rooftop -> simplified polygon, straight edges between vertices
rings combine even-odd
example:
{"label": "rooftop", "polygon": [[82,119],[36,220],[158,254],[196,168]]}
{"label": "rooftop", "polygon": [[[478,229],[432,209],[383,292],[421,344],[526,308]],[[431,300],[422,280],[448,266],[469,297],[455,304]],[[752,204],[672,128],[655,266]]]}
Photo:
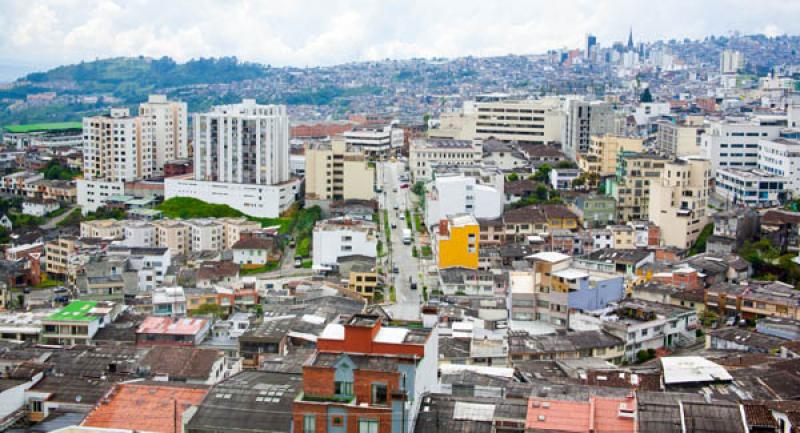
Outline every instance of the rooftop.
{"label": "rooftop", "polygon": [[664,357],[660,358],[663,370],[664,378],[664,383],[668,385],[686,383],[708,382],[729,381],[734,379],[725,368],[701,356],[686,356],[684,357]]}
{"label": "rooftop", "polygon": [[101,303],[93,301],[73,301],[57,312],[47,317],[46,321],[90,321],[97,320],[100,315],[106,314],[111,311],[113,304],[107,303]]}
{"label": "rooftop", "polygon": [[137,334],[158,334],[181,335],[196,335],[208,324],[208,320],[199,318],[184,318],[174,320],[168,317],[155,317],[151,316],[146,318],[137,330]]}

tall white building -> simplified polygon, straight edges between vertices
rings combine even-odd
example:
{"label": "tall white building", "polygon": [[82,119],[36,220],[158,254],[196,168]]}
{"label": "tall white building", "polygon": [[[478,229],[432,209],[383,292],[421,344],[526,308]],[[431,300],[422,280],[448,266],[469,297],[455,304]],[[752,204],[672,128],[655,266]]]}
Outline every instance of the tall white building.
{"label": "tall white building", "polygon": [[770,121],[755,118],[748,120],[719,120],[710,122],[701,137],[701,148],[705,155],[711,163],[712,174],[716,174],[716,170],[725,168],[744,169],[755,169],[758,165],[758,140],[778,138],[782,126]]}
{"label": "tall white building", "polygon": [[734,50],[726,50],[721,51],[720,58],[720,73],[725,74],[735,74],[744,68],[744,56],[742,52]]}
{"label": "tall white building", "polygon": [[321,271],[335,269],[338,263],[338,258],[357,255],[373,258],[377,257],[377,227],[375,223],[366,221],[352,220],[344,218],[338,218],[317,222],[313,232],[313,252],[312,269]]}
{"label": "tall white building", "polygon": [[791,139],[778,138],[769,140],[760,140],[758,152],[758,168],[773,175],[782,177],[786,179],[785,188],[790,191],[791,195],[796,197],[800,191],[800,141]]}
{"label": "tall white building", "polygon": [[502,95],[489,98],[479,98],[475,101],[467,101],[464,105],[464,111],[466,115],[477,114],[477,119],[475,125],[475,132],[472,137],[482,140],[492,138],[501,141],[535,144],[545,144],[561,141],[565,116],[562,107],[562,101],[557,98],[531,99],[518,100]]}
{"label": "tall white building", "polygon": [[187,103],[177,101],[168,101],[165,95],[150,95],[147,102],[140,104],[139,109],[139,115],[142,127],[142,137],[145,142],[144,147],[149,148],[153,153],[153,165],[152,169],[154,175],[163,175],[163,167],[165,162],[188,157],[187,136]]}
{"label": "tall white building", "polygon": [[149,171],[143,171],[145,165],[149,166],[145,153],[140,150],[141,122],[139,118],[131,116],[128,108],[112,108],[109,114],[83,118],[83,176],[85,180],[99,180],[113,182],[123,182],[151,176]]}
{"label": "tall white building", "polygon": [[378,158],[387,157],[396,152],[403,146],[404,138],[404,131],[389,124],[385,125],[371,125],[359,126],[349,131],[344,132],[343,135],[348,146],[361,151],[366,155],[372,158]]}
{"label": "tall white building", "polygon": [[299,188],[299,180],[290,178],[289,159],[289,122],[284,105],[260,105],[250,98],[239,104],[218,106],[206,113],[198,113],[193,116],[194,132],[194,179],[183,177],[173,177],[165,179],[165,195],[167,199],[179,196],[193,197],[208,202],[228,205],[249,215],[261,217],[276,217],[294,202]]}
{"label": "tall white building", "polygon": [[570,100],[568,103],[563,148],[565,155],[574,161],[579,153],[584,153],[589,149],[591,135],[604,135],[614,132],[615,122],[614,110],[610,104],[600,101],[592,101]]}

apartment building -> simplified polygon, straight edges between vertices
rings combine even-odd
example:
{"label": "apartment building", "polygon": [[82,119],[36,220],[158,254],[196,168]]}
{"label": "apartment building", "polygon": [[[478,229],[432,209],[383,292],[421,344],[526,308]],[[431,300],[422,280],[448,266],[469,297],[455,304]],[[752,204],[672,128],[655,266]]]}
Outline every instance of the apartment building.
{"label": "apartment building", "polygon": [[719,282],[709,287],[706,291],[705,304],[707,309],[716,312],[724,317],[738,316],[749,319],[754,319],[768,317],[774,317],[800,320],[800,293],[790,285],[782,282],[756,281],[752,280],[739,283],[727,282]]}
{"label": "apartment building", "polygon": [[639,138],[630,138],[606,134],[601,136],[592,136],[586,150],[577,155],[578,165],[582,172],[591,174],[595,174],[601,177],[610,176],[616,173],[618,159],[620,154],[626,152],[641,152],[643,149],[643,140]]}
{"label": "apartment building", "polygon": [[562,138],[565,119],[561,101],[556,98],[518,100],[503,96],[488,98],[480,98],[476,101],[467,101],[464,105],[464,114],[477,114],[474,137],[479,140],[486,140],[493,138],[500,141],[515,142],[522,144],[545,144],[557,142],[561,142]]}
{"label": "apartment building", "polygon": [[659,153],[665,156],[674,158],[675,157],[704,154],[701,145],[701,139],[705,129],[703,116],[687,116],[685,119],[677,121],[671,120],[660,120],[656,122],[656,137],[654,145],[654,149]]}
{"label": "apartment building", "polygon": [[758,168],[763,171],[786,179],[785,188],[789,191],[791,196],[795,196],[800,193],[800,141],[793,139],[777,138],[769,140],[760,140],[758,151]]}
{"label": "apartment building", "polygon": [[434,229],[434,253],[439,269],[456,268],[477,269],[479,261],[479,242],[480,226],[474,216],[467,214],[449,216],[445,219],[440,220]]}
{"label": "apartment building", "polygon": [[617,220],[624,221],[649,220],[649,199],[651,183],[659,180],[665,165],[669,160],[665,157],[651,153],[633,153],[623,152],[619,154],[616,175],[613,179],[607,179],[605,193],[617,200]]}
{"label": "apartment building", "polygon": [[143,147],[152,149],[152,176],[163,176],[165,162],[188,157],[187,134],[188,134],[187,107],[186,102],[168,101],[166,95],[149,95],[148,101],[140,104],[138,114],[140,119],[142,131],[142,137],[151,143],[144,143]]}
{"label": "apartment building", "polygon": [[119,305],[111,302],[79,301],[72,301],[67,306],[41,320],[42,327],[41,340],[44,344],[71,345],[89,344],[99,329],[112,322],[121,310]]}
{"label": "apartment building", "polygon": [[438,335],[436,328],[410,329],[384,326],[379,316],[356,314],[345,322],[328,324],[317,339],[316,351],[303,366],[303,391],[292,403],[293,431],[323,433],[348,432],[377,433],[410,433],[414,431],[417,415],[425,393],[433,391],[437,383]]}
{"label": "apartment building", "polygon": [[65,278],[67,274],[70,260],[73,257],[77,254],[80,244],[79,240],[73,236],[62,236],[45,243],[45,269],[50,277],[56,277]]}
{"label": "apartment building", "polygon": [[711,162],[713,176],[720,169],[752,169],[758,167],[758,149],[760,140],[778,139],[782,126],[771,119],[757,117],[748,120],[732,119],[726,119],[710,121],[701,137],[701,147],[706,156]]}
{"label": "apartment building", "polygon": [[209,251],[221,251],[224,245],[223,236],[223,226],[213,219],[193,219],[184,221],[188,227],[189,241],[189,250],[194,253]]}
{"label": "apartment building", "polygon": [[715,193],[728,202],[736,204],[744,204],[751,207],[761,207],[778,205],[785,202],[789,197],[789,180],[783,177],[777,176],[758,169],[741,169],[730,168],[717,170],[715,181]]}
{"label": "apartment building", "polygon": [[121,239],[124,237],[124,230],[126,222],[110,219],[101,220],[83,221],[80,224],[80,236],[84,238]]}
{"label": "apartment building", "polygon": [[425,223],[428,227],[432,227],[450,216],[461,214],[469,214],[478,219],[493,219],[501,217],[503,213],[504,198],[502,188],[498,190],[495,186],[482,184],[479,178],[454,173],[438,175],[430,185],[430,189],[426,196],[425,217]]}
{"label": "apartment building", "polygon": [[701,231],[709,221],[708,208],[710,173],[710,163],[706,158],[697,156],[678,159],[665,163],[660,178],[651,183],[648,218],[661,229],[664,245],[685,249],[692,245],[697,239]]}
{"label": "apartment building", "polygon": [[353,220],[346,218],[336,218],[317,222],[313,232],[313,245],[312,268],[319,271],[330,271],[338,268],[338,259],[341,257],[357,255],[373,258],[377,256],[377,227],[375,223],[369,221]]}
{"label": "apartment building", "polygon": [[156,227],[148,221],[126,221],[123,229],[124,245],[132,247],[152,247],[156,246]]}
{"label": "apartment building", "polygon": [[183,176],[165,178],[165,199],[179,196],[196,198],[212,203],[228,205],[249,215],[260,217],[277,217],[295,201],[301,182],[290,177],[289,160],[289,128],[285,105],[260,105],[251,99],[245,99],[239,104],[217,106],[207,113],[197,113],[193,115],[194,179]]}
{"label": "apartment building", "polygon": [[410,142],[409,167],[414,181],[422,181],[431,180],[434,176],[434,170],[436,166],[474,166],[482,162],[482,146],[471,141],[443,139],[417,139]]}
{"label": "apartment building", "polygon": [[720,74],[735,74],[744,68],[745,62],[744,54],[741,51],[726,49],[720,53]]}
{"label": "apartment building", "polygon": [[565,123],[565,129],[563,145],[564,152],[573,162],[577,160],[579,154],[587,152],[590,146],[591,137],[609,134],[614,132],[614,122],[615,114],[611,104],[601,101],[592,101],[570,100],[567,105],[567,117]]}
{"label": "apartment building", "polygon": [[404,131],[400,128],[396,128],[390,124],[374,124],[368,125],[358,126],[350,130],[342,133],[347,146],[359,151],[371,159],[379,159],[386,158],[396,153],[403,146],[404,140]]}
{"label": "apartment building", "polygon": [[341,138],[335,138],[329,143],[309,143],[305,150],[305,192],[307,200],[348,200],[352,199],[369,200],[373,199],[375,195],[375,167],[371,166],[364,151],[350,146]]}
{"label": "apartment building", "polygon": [[471,141],[475,138],[474,135],[476,129],[477,113],[473,113],[467,114],[459,111],[451,113],[441,113],[436,121],[432,122],[432,126],[427,132],[428,137],[432,139],[466,140]]}
{"label": "apartment building", "polygon": [[228,217],[224,218],[217,218],[216,222],[222,225],[222,229],[223,249],[231,249],[242,237],[242,233],[255,232],[259,232],[262,228],[259,222],[249,220],[243,217],[236,218],[232,217]]}
{"label": "apartment building", "polygon": [[179,220],[175,220],[163,219],[151,222],[155,228],[155,242],[157,247],[167,247],[172,255],[184,255],[190,252],[191,233],[189,226],[184,222]]}

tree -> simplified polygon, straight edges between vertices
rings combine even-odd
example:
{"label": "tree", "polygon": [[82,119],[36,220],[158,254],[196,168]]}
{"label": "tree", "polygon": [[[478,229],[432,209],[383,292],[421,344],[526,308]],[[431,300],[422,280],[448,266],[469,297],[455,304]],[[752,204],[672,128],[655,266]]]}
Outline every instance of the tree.
{"label": "tree", "polygon": [[706,250],[706,246],[708,238],[713,234],[714,227],[713,223],[708,223],[702,230],[699,235],[697,239],[690,249],[689,254],[690,256],[693,255],[707,251]]}
{"label": "tree", "polygon": [[548,164],[542,164],[537,170],[534,176],[534,180],[542,182],[548,182],[550,173],[552,171],[552,167]]}
{"label": "tree", "polygon": [[225,314],[225,310],[219,305],[214,303],[206,303],[208,304],[203,304],[193,311],[191,313],[192,316],[207,315],[211,315],[217,317],[221,317]]}
{"label": "tree", "polygon": [[511,174],[507,176],[506,180],[510,182],[514,182],[519,180],[519,175],[516,173],[511,173]]}
{"label": "tree", "polygon": [[649,88],[646,88],[642,93],[640,97],[640,102],[645,103],[649,103],[653,102],[653,98]]}

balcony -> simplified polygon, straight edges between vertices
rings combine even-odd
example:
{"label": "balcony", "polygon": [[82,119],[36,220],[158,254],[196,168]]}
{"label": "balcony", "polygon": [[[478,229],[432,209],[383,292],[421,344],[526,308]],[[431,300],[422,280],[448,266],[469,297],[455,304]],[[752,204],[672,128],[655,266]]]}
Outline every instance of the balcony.
{"label": "balcony", "polygon": [[296,397],[295,401],[302,402],[334,403],[349,404],[355,404],[355,396],[343,396],[329,395],[325,396],[317,395],[308,395],[302,392]]}

